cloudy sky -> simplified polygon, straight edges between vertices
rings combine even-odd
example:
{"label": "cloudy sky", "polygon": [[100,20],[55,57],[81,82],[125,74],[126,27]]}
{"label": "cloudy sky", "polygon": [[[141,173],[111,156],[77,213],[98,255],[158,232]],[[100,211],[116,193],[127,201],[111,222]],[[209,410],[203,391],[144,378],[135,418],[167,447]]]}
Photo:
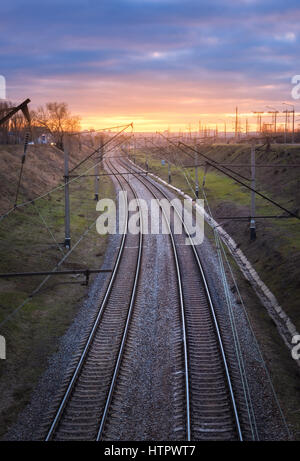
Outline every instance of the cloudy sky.
{"label": "cloudy sky", "polygon": [[29,97],[34,105],[56,100],[68,102],[72,112],[81,116],[83,127],[98,127],[134,121],[137,130],[186,128],[189,123],[195,128],[199,121],[222,124],[226,119],[230,128],[233,113],[237,104],[241,113],[250,113],[255,110],[268,110],[265,106],[270,105],[282,110],[282,101],[300,104],[291,99],[291,77],[300,73],[300,0],[38,0],[12,0],[0,3],[0,74],[5,76],[7,84],[7,98],[17,102]]}

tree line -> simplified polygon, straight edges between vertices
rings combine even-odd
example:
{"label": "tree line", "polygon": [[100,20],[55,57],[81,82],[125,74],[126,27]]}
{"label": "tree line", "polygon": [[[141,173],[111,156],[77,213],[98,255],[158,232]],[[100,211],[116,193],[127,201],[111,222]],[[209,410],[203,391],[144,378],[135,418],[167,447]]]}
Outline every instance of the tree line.
{"label": "tree line", "polygon": [[[66,132],[72,133],[80,131],[80,118],[71,114],[67,104],[63,102],[48,102],[44,106],[40,106],[35,110],[30,110],[30,116],[31,122],[29,126],[22,113],[18,113],[0,127],[0,144],[18,144],[23,143],[27,132],[29,131],[31,135],[31,141],[36,144],[41,142],[42,134],[46,136],[47,141],[55,143],[58,148],[62,149],[63,145],[63,137]],[[0,101],[0,119],[5,116],[14,105],[8,101]]]}

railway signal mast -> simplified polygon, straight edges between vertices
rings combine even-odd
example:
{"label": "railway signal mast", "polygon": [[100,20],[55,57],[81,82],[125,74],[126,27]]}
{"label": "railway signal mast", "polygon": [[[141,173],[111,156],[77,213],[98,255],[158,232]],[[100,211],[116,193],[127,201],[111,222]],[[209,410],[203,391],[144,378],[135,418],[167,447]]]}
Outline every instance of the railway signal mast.
{"label": "railway signal mast", "polygon": [[270,106],[266,106],[266,107],[272,110],[268,111],[269,114],[272,114],[272,123],[274,127],[274,132],[276,135],[277,131],[277,118],[279,111],[274,108]]}
{"label": "railway signal mast", "polygon": [[254,114],[257,114],[257,132],[260,133],[262,132],[262,116],[264,113],[264,111],[253,111]]}
{"label": "railway signal mast", "polygon": [[295,109],[294,105],[287,103],[283,102],[283,104],[287,106],[292,107],[292,110],[288,109],[287,109],[283,111],[286,115],[285,130],[285,143],[287,142],[287,138],[288,126],[289,115],[292,114],[292,144],[294,144],[295,140]]}
{"label": "railway signal mast", "polygon": [[65,239],[64,244],[65,248],[69,249],[71,248],[70,225],[70,210],[69,187],[69,157],[70,139],[65,133],[63,142],[64,152],[64,181],[65,187],[64,185],[65,199]]}
{"label": "railway signal mast", "polygon": [[250,222],[250,240],[254,241],[256,238],[256,234],[255,213],[255,188],[256,184],[255,175],[255,142],[252,142],[251,147],[251,200],[251,212],[250,217],[251,215]]}
{"label": "railway signal mast", "polygon": [[235,139],[237,140],[239,137],[239,120],[238,111],[238,107],[236,107],[235,118]]}
{"label": "railway signal mast", "polygon": [[[100,166],[98,162],[97,163],[94,168],[95,177],[94,188],[94,198],[97,202],[99,199],[99,182],[100,176],[99,178],[100,171],[99,173]],[[100,137],[100,145],[99,150],[100,156],[102,153],[102,149],[104,142],[102,134]]]}
{"label": "railway signal mast", "polygon": [[28,104],[31,102],[30,99],[26,99],[24,102],[19,105],[15,107],[12,107],[8,109],[9,112],[2,118],[0,120],[0,126],[6,122],[14,116],[17,112],[21,110],[24,116],[28,123],[29,125],[30,123],[30,116],[28,108]]}

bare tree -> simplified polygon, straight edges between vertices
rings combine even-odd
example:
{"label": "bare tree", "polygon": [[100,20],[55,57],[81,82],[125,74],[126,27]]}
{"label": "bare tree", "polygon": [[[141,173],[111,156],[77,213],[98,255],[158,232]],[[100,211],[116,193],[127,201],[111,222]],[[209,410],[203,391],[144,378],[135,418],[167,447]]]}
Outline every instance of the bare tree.
{"label": "bare tree", "polygon": [[32,116],[33,124],[36,126],[44,127],[51,135],[58,148],[63,149],[63,140],[64,134],[68,132],[73,133],[80,130],[80,118],[70,114],[67,103],[48,102],[45,107],[41,106],[35,111],[33,111]]}

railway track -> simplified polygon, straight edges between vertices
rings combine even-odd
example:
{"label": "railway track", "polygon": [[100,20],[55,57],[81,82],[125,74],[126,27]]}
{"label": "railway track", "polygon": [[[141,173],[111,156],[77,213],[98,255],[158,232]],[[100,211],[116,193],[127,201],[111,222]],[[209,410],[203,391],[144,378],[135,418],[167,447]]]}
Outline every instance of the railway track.
{"label": "railway track", "polygon": [[[228,325],[221,328],[217,316],[203,268],[199,255],[187,228],[175,207],[175,216],[180,220],[191,245],[185,245],[185,235],[170,235],[174,242],[179,275],[181,280],[184,315],[187,332],[182,335],[186,337],[188,353],[186,359],[189,370],[190,404],[190,430],[193,440],[240,440],[253,438],[252,423],[249,417],[248,404],[245,400],[241,383],[239,371],[236,365],[236,358],[230,343],[231,337],[223,338],[222,332],[226,331]],[[161,187],[148,178],[136,176],[137,180],[141,182],[153,195],[158,200],[162,198],[170,199]],[[118,162],[128,171],[134,172],[139,170],[123,162]],[[235,391],[232,381],[232,376],[237,384]],[[238,409],[237,400],[240,404]]]}
{"label": "railway track", "polygon": [[[48,431],[45,440],[99,440],[103,430],[109,404],[123,353],[133,308],[140,268],[142,253],[143,234],[131,235],[127,232],[129,215],[128,202],[127,203],[125,228],[110,280],[96,317],[94,321],[75,369],[70,378],[69,383],[60,400],[58,409],[55,413]],[[123,190],[122,181],[127,185],[128,199],[137,198],[133,188],[128,187],[128,183],[114,176]]]}
{"label": "railway track", "polygon": [[[250,438],[245,416],[246,412],[241,393],[232,383],[232,376],[238,381],[238,371],[232,367],[235,358],[222,334],[198,252],[184,223],[185,231],[191,245],[184,245],[185,235],[173,235],[174,222],[170,222],[162,205],[161,214],[170,230],[169,235],[172,252],[173,271],[176,275],[176,321],[178,325],[176,345],[173,359],[176,363],[174,381],[174,399],[175,413],[170,415],[170,419],[174,418],[174,440],[243,440],[245,435]],[[128,417],[121,407],[131,381],[128,377],[136,359],[131,352],[134,347],[134,336],[139,327],[138,314],[134,315],[140,275],[143,249],[142,214],[139,206],[139,220],[142,229],[137,236],[124,232],[111,277],[97,315],[74,371],[68,380],[68,384],[52,417],[45,440],[116,440]],[[138,198],[137,193],[128,179],[120,173],[132,174],[148,194],[157,199],[168,198],[164,191],[150,180],[136,175],[139,170],[111,157],[107,162],[107,167],[114,173],[120,187],[128,191],[128,198]],[[128,228],[129,212],[127,203],[126,231]],[[181,219],[175,208],[174,219]]]}

